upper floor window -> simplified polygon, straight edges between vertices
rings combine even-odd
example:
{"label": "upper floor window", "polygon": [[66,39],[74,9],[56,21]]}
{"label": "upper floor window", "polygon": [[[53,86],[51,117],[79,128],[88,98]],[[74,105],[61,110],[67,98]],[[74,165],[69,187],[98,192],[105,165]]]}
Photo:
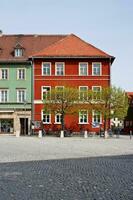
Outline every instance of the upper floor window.
{"label": "upper floor window", "polygon": [[85,110],[83,110],[79,112],[79,123],[81,124],[88,123],[88,112]]}
{"label": "upper floor window", "polygon": [[56,100],[60,100],[59,101],[61,100],[62,102],[64,95],[64,86],[56,86],[55,89],[55,96]]}
{"label": "upper floor window", "polygon": [[51,63],[43,63],[42,66],[42,75],[48,76],[51,75]]}
{"label": "upper floor window", "polygon": [[25,102],[26,98],[26,90],[24,89],[18,89],[17,92],[17,101],[18,103],[22,103]]}
{"label": "upper floor window", "polygon": [[6,89],[0,89],[0,102],[7,102],[8,100],[8,90]]}
{"label": "upper floor window", "polygon": [[8,78],[8,69],[1,69],[0,72],[0,76],[2,80],[7,80]]}
{"label": "upper floor window", "polygon": [[43,86],[42,89],[42,100],[48,100],[49,95],[50,97],[50,93],[51,87],[50,86]]}
{"label": "upper floor window", "polygon": [[16,48],[15,51],[15,57],[22,57],[23,55],[23,49],[21,48]]}
{"label": "upper floor window", "polygon": [[65,67],[64,63],[56,63],[55,66],[55,75],[61,76],[65,75]]}
{"label": "upper floor window", "polygon": [[101,74],[101,63],[92,63],[92,75],[96,76],[100,76]]}
{"label": "upper floor window", "polygon": [[25,69],[18,69],[17,72],[17,79],[20,80],[24,80],[25,78]]}
{"label": "upper floor window", "polygon": [[93,99],[97,100],[101,98],[101,86],[92,86],[93,94]]}
{"label": "upper floor window", "polygon": [[79,63],[79,75],[83,76],[87,76],[88,74],[88,63]]}
{"label": "upper floor window", "polygon": [[88,86],[79,86],[79,99],[82,100],[87,100],[87,96],[89,95],[87,95],[88,91]]}

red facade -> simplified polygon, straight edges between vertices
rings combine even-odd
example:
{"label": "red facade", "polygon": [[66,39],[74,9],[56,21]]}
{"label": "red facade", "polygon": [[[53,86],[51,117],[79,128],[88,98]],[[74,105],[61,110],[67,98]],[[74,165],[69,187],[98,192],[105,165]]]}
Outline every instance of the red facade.
{"label": "red facade", "polygon": [[[110,70],[111,62],[113,62],[113,57],[106,54],[100,56],[96,51],[96,55],[92,56],[87,55],[83,56],[79,55],[69,55],[67,51],[65,56],[60,55],[60,51],[58,51],[58,56],[49,56],[42,53],[40,55],[42,56],[35,55],[33,61],[33,66],[34,66],[33,70],[34,78],[33,76],[34,84],[34,106],[33,111],[34,117],[34,121],[42,121],[43,119],[42,113],[44,106],[42,99],[42,87],[48,87],[53,88],[57,86],[67,86],[74,87],[78,88],[82,86],[87,86],[88,90],[92,90],[94,86],[101,87],[101,88],[110,86]],[[92,125],[93,123],[92,115],[89,113],[87,113],[87,123],[80,123],[79,118],[79,114],[75,115],[65,115],[65,127],[73,130],[74,131],[80,131],[80,129],[87,129],[91,131],[98,131],[100,127],[98,126],[95,127]],[[60,124],[55,122],[55,116],[52,114],[49,121],[49,118],[47,123],[43,122],[44,129],[53,129],[60,128]],[[64,69],[64,75],[56,75],[56,63],[63,63]],[[43,70],[42,66],[44,62],[50,66],[50,75],[43,75]],[[80,65],[85,64],[87,67],[87,74],[83,75],[80,75]],[[99,64],[100,68],[100,74],[94,76],[94,63]],[[100,116],[100,122],[102,125],[103,121],[102,116]],[[72,54],[72,48],[77,48],[72,46],[71,50],[71,54]],[[53,48],[51,44],[51,53]],[[64,49],[67,48],[65,43]],[[56,43],[56,51],[58,45]],[[82,41],[83,45],[86,42]],[[85,55],[86,53],[87,49],[85,49]],[[82,55],[83,53],[83,47],[82,49]],[[93,48],[95,49],[97,50],[94,46]],[[50,49],[47,50],[50,52]]]}

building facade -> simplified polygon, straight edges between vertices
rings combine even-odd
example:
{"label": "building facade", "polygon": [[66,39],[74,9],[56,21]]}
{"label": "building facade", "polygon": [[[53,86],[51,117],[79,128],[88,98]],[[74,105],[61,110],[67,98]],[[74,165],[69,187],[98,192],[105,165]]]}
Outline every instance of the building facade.
{"label": "building facade", "polygon": [[[110,79],[111,81],[110,72],[111,65],[115,59],[113,57],[80,39],[80,38],[72,34],[71,34],[46,48],[32,56],[33,66],[34,93],[33,111],[33,115],[36,128],[40,122],[42,122],[44,129],[48,131],[53,129],[60,128],[61,120],[60,113],[55,114],[49,113],[45,113],[45,105],[43,101],[43,96],[53,88],[63,88],[67,85],[69,87],[73,87],[78,88],[79,92],[91,90],[98,92],[103,89],[102,88],[110,86]],[[65,115],[65,125],[67,128],[71,128],[75,131],[79,131],[83,127],[91,131],[98,131],[101,125],[103,127],[103,119],[101,113],[93,111],[90,115],[87,110],[81,110],[75,115]]]}

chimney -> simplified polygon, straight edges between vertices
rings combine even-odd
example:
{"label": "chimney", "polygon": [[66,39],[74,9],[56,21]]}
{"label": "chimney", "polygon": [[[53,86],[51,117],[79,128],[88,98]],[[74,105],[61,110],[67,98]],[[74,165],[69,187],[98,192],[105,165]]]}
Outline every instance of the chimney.
{"label": "chimney", "polygon": [[0,32],[0,37],[2,37],[3,33],[1,29]]}

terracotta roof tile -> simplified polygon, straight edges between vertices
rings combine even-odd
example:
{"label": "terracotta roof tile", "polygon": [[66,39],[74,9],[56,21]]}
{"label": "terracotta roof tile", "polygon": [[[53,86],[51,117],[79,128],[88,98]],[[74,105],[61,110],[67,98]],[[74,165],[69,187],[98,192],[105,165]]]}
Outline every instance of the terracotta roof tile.
{"label": "terracotta roof tile", "polygon": [[[30,55],[35,54],[35,52],[41,51],[41,50],[58,41],[66,37],[66,35],[24,35],[20,34],[18,35],[4,35],[0,36],[0,61],[17,61],[21,60],[22,61],[27,60]],[[14,57],[14,49],[18,44],[22,47],[24,48],[24,55],[21,57]]]}
{"label": "terracotta roof tile", "polygon": [[33,54],[33,57],[46,57],[48,56],[53,57],[51,56],[60,57],[105,57],[109,58],[109,57],[114,59],[114,57],[113,57],[101,50],[86,42],[81,39],[73,34],[71,34],[69,35],[61,40],[60,40],[53,44],[45,48],[41,51],[35,54]]}

